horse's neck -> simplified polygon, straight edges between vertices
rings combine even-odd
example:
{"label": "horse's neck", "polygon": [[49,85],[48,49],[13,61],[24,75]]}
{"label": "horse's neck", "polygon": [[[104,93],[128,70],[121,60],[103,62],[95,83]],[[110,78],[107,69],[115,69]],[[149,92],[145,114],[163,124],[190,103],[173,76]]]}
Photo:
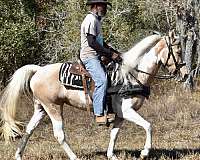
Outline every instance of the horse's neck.
{"label": "horse's neck", "polygon": [[[156,53],[156,46],[152,48],[149,52],[145,54],[143,58],[141,60],[139,66],[138,64],[138,69],[144,72],[147,72],[145,73],[139,72],[137,77],[140,82],[145,85],[149,85],[158,71],[158,70],[160,66],[158,62],[159,62],[159,55],[160,54]],[[149,74],[146,74],[147,73]]]}
{"label": "horse's neck", "polygon": [[149,73],[150,74],[140,73],[138,74],[138,78],[141,82],[142,83],[146,85],[149,85],[158,71],[160,66],[160,62],[164,63],[166,61],[167,57],[167,55],[168,49],[164,38],[160,40],[149,52],[145,54],[140,63],[138,67],[139,70]]}
{"label": "horse's neck", "polygon": [[123,63],[124,71],[127,72],[131,70],[137,66],[139,61],[140,61],[141,57],[153,46],[161,39],[161,36],[159,35],[152,35],[150,36],[149,36],[145,38],[138,43],[131,49],[127,52],[123,54]]}

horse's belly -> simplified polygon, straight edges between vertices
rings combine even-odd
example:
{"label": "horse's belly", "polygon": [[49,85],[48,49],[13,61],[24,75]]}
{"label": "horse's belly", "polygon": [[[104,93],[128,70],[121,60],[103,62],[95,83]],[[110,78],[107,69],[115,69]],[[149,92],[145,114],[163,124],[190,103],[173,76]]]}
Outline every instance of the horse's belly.
{"label": "horse's belly", "polygon": [[[86,98],[84,91],[78,90],[67,90],[65,94],[67,96],[65,96],[67,99],[66,103],[73,106],[80,108],[86,109],[87,105]],[[89,97],[89,104],[91,105],[92,102],[91,101]]]}

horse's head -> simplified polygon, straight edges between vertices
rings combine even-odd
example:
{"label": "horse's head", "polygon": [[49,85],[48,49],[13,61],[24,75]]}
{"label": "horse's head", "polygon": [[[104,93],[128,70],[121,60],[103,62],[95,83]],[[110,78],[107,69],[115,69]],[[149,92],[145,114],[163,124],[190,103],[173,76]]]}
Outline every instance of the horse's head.
{"label": "horse's head", "polygon": [[170,32],[169,36],[165,36],[164,38],[163,49],[160,53],[160,59],[165,68],[167,69],[170,74],[174,75],[178,73],[181,69],[183,66],[183,69],[185,65],[182,61],[182,58],[181,53],[182,55],[181,45],[179,37],[176,37],[174,32]]}

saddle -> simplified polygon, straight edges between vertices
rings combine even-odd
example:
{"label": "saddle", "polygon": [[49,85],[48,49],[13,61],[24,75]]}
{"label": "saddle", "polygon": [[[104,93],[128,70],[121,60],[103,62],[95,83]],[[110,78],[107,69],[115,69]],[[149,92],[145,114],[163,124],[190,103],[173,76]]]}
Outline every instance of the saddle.
{"label": "saddle", "polygon": [[83,65],[83,64],[77,62],[75,63],[71,63],[67,62],[69,63],[63,63],[61,66],[59,74],[59,79],[62,84],[66,86],[72,87],[75,89],[83,89],[85,93],[86,98],[87,110],[89,115],[90,113],[90,108],[92,108],[89,104],[89,96],[92,97],[91,94],[92,96],[95,86],[94,82],[92,79],[91,75],[86,70]]}
{"label": "saddle", "polygon": [[79,89],[84,89],[83,82],[84,79],[86,79],[88,85],[92,80],[91,75],[87,72],[83,65],[79,63],[73,63],[67,62],[62,64],[59,73],[59,79],[62,84],[66,86],[68,86]]}
{"label": "saddle", "polygon": [[87,72],[87,71],[83,65],[83,64],[76,62],[77,63],[72,63],[72,65],[69,71],[71,73],[75,75],[81,75],[86,77],[91,78],[91,74],[90,76],[89,72]]}

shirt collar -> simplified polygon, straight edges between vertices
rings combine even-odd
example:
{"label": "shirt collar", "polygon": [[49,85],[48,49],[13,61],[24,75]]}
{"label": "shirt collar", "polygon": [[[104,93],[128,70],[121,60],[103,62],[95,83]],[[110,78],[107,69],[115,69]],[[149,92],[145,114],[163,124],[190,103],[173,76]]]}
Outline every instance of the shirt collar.
{"label": "shirt collar", "polygon": [[89,13],[96,17],[100,22],[102,18],[103,17],[99,16],[93,12],[90,11]]}

